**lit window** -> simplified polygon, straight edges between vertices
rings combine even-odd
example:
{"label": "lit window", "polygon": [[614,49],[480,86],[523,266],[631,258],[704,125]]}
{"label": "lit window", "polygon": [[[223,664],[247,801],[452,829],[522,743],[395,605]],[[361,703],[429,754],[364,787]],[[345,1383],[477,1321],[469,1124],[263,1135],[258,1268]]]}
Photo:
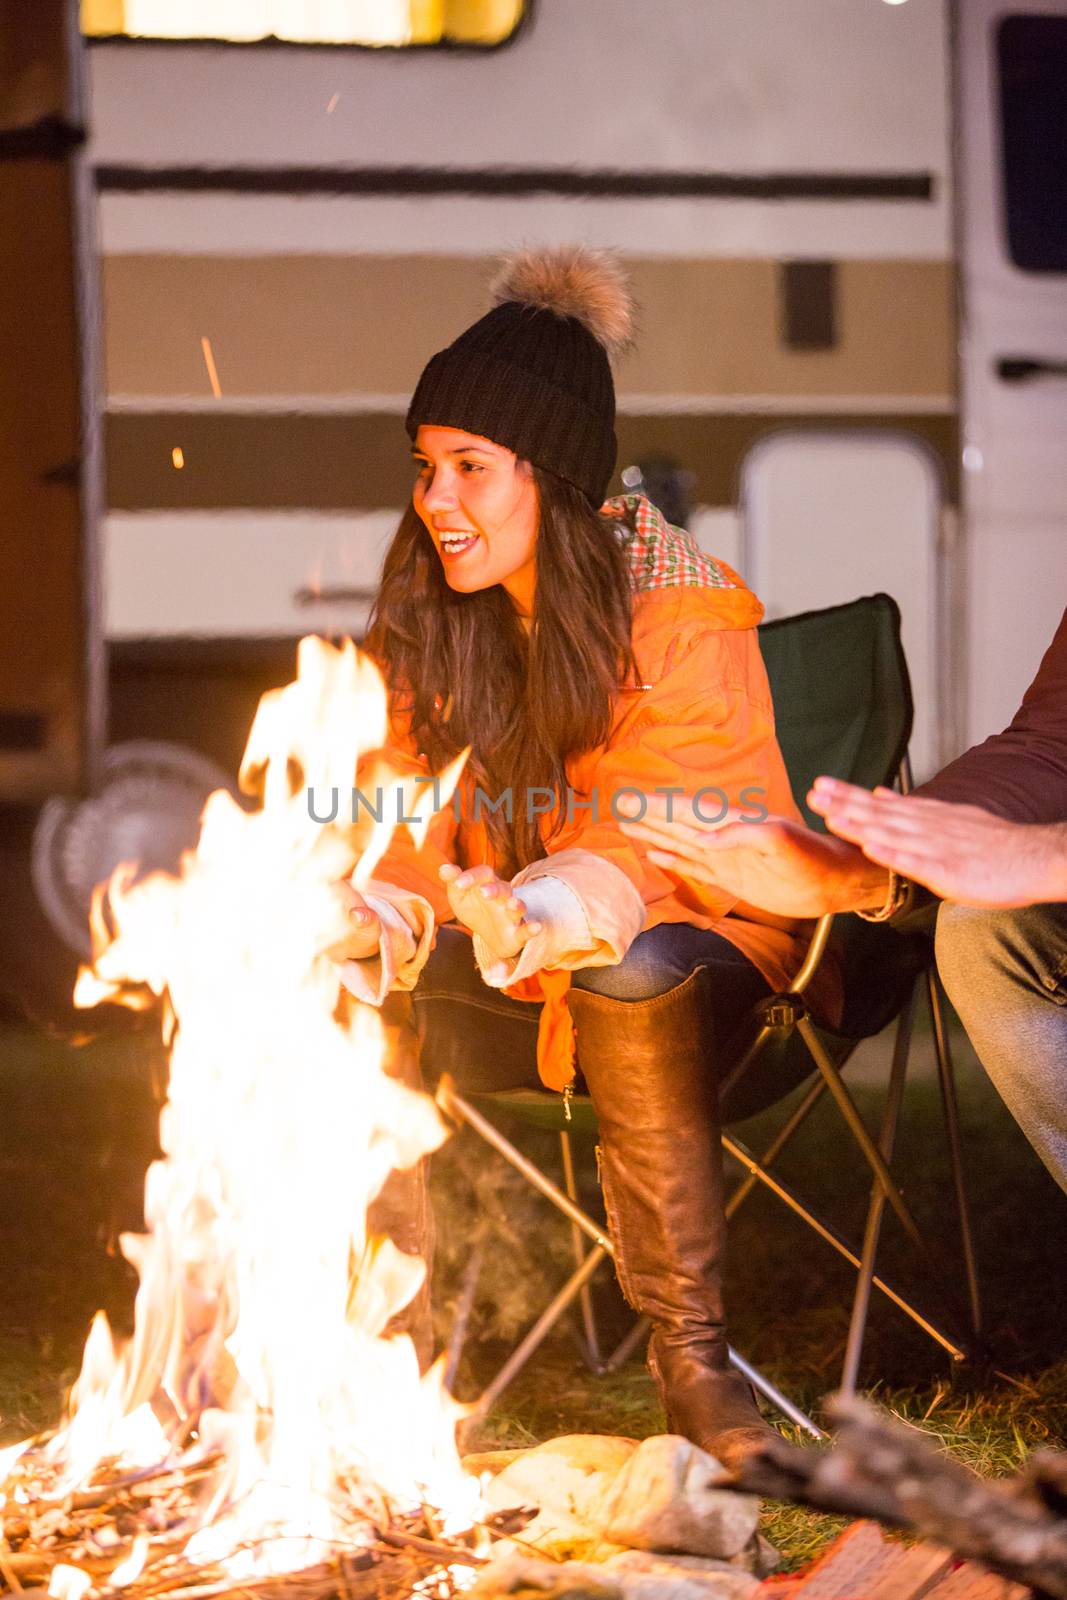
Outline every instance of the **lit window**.
{"label": "lit window", "polygon": [[446,42],[473,45],[496,45],[513,34],[522,16],[526,0],[81,0],[82,30],[90,36],[156,39],[214,39],[232,42],[252,42],[269,38],[298,43],[385,46],[425,45]]}

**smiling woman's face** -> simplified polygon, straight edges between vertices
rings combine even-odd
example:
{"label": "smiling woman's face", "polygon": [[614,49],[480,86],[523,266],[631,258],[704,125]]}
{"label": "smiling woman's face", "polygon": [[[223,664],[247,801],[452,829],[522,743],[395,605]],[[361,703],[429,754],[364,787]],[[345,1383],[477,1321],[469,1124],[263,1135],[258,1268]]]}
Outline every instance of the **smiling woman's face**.
{"label": "smiling woman's face", "polygon": [[504,586],[522,616],[532,614],[536,570],[535,555],[539,521],[538,493],[530,465],[502,446],[460,429],[424,426],[419,428],[413,454],[418,470],[413,492],[413,506],[430,533],[450,588],[467,594],[498,585]]}

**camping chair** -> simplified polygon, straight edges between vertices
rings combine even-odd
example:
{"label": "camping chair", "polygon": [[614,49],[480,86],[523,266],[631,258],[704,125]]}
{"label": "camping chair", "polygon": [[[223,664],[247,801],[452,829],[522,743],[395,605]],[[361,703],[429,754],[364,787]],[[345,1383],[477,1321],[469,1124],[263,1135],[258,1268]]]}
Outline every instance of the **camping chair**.
{"label": "camping chair", "polygon": [[[928,940],[850,916],[826,916],[817,923],[804,961],[789,988],[757,1006],[753,1034],[723,1082],[724,1149],[747,1173],[727,1201],[731,1217],[760,1183],[855,1267],[858,1274],[840,1387],[850,1393],[855,1387],[872,1292],[876,1287],[956,1360],[965,1359],[966,1348],[875,1271],[885,1205],[890,1205],[918,1253],[929,1256],[929,1248],[890,1170],[906,1077],[916,994],[924,990],[930,1009],[972,1330],[980,1332],[980,1309],[972,1234],[963,1180],[957,1100],[940,993]],[[897,605],[882,594],[762,625],[759,633],[776,709],[777,731],[792,786],[809,825],[823,831],[823,820],[802,805],[813,778],[823,772],[865,785],[908,783],[907,750],[912,708]],[[568,1104],[548,1091],[508,1091],[464,1097],[444,1081],[437,1096],[446,1115],[471,1127],[571,1221],[575,1270],[483,1393],[478,1407],[485,1408],[503,1391],[575,1299],[581,1304],[583,1354],[594,1371],[614,1370],[633,1351],[647,1327],[642,1318],[612,1355],[602,1357],[588,1282],[613,1249],[605,1230],[580,1208],[575,1181],[572,1134],[595,1135],[596,1122],[591,1099],[576,1095]],[[862,1243],[857,1251],[773,1170],[776,1162],[827,1090],[873,1175]],[[814,1080],[766,1150],[756,1157],[728,1129],[753,1064],[770,1054],[784,1097],[814,1074]],[[877,1034],[896,1016],[897,1027],[882,1120],[877,1138],[869,1133],[839,1070],[861,1039]],[[833,1031],[814,1023],[804,998],[832,936],[841,965],[845,1002],[843,1019]],[[496,1122],[499,1115],[560,1134],[562,1188],[515,1147]],[[785,1416],[816,1436],[820,1431],[772,1384],[731,1349],[730,1360]]]}

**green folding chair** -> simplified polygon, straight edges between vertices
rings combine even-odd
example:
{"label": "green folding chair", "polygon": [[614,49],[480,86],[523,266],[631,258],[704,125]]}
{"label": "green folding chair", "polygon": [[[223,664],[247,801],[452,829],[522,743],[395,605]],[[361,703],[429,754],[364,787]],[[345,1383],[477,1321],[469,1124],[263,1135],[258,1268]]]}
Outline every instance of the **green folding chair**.
{"label": "green folding chair", "polygon": [[[768,1147],[757,1156],[726,1128],[722,1147],[746,1173],[727,1201],[727,1216],[734,1215],[759,1184],[771,1192],[857,1270],[841,1384],[846,1393],[855,1388],[873,1289],[880,1291],[957,1361],[969,1354],[963,1340],[924,1313],[875,1269],[884,1213],[888,1203],[920,1256],[932,1254],[891,1172],[917,995],[924,992],[930,1008],[966,1286],[966,1319],[975,1338],[980,1334],[981,1314],[972,1229],[964,1184],[957,1099],[942,1002],[929,940],[846,915],[819,920],[801,968],[787,990],[761,1002],[720,1091],[724,1123],[747,1117],[746,1088],[756,1062],[771,1066],[783,1098],[809,1078],[813,1080]],[[912,701],[896,603],[881,593],[843,605],[763,624],[759,633],[776,709],[777,733],[794,793],[810,826],[823,831],[823,820],[805,808],[804,795],[822,772],[870,787],[895,782],[908,789],[907,745],[912,721]],[[634,1351],[648,1327],[642,1318],[610,1356],[602,1352],[589,1285],[598,1267],[614,1253],[606,1232],[579,1204],[572,1137],[596,1135],[592,1100],[576,1095],[566,1106],[559,1096],[533,1089],[465,1097],[444,1081],[437,1094],[445,1115],[472,1128],[572,1223],[575,1269],[482,1394],[478,1408],[485,1409],[515,1377],[553,1327],[577,1300],[581,1312],[580,1347],[592,1370],[613,1370]],[[778,1159],[828,1090],[841,1115],[843,1126],[871,1169],[872,1185],[862,1240],[856,1248],[773,1170]],[[859,1041],[877,1034],[896,1017],[897,1027],[881,1123],[876,1135],[869,1131],[840,1073]],[[832,938],[841,967],[845,1002],[841,1023],[833,1030],[815,1023],[805,997]],[[555,1131],[560,1138],[561,1185],[521,1153],[499,1125],[501,1119]],[[821,1431],[776,1386],[731,1349],[731,1361],[787,1418],[817,1437]]]}

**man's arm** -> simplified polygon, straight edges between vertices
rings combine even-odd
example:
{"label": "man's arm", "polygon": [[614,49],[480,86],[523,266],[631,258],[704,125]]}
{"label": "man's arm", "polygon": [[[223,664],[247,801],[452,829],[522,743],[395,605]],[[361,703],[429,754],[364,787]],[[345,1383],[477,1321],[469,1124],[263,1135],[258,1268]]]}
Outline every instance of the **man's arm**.
{"label": "man's arm", "polygon": [[1058,823],[1067,819],[1067,610],[1010,727],[965,752],[915,792],[918,797],[975,806],[1014,823]]}
{"label": "man's arm", "polygon": [[[839,838],[817,835],[796,822],[773,818],[760,823],[731,821],[713,830],[668,820],[663,802],[650,800],[643,820],[624,824],[625,830],[652,847],[648,859],[674,873],[721,887],[746,902],[783,915],[810,916],[845,910],[876,911],[887,902],[890,867],[944,897],[985,905],[1015,905],[1067,898],[1062,883],[1063,833],[1067,816],[1067,611],[1011,726],[960,757],[908,798],[880,790],[874,795],[835,780],[819,779],[807,800]],[[857,809],[873,800],[874,810],[862,814],[878,832],[863,836]],[[883,835],[890,819],[896,832],[891,841]],[[847,821],[841,809],[846,799],[853,811]]]}
{"label": "man's arm", "polygon": [[941,899],[979,907],[1012,908],[1038,903],[1067,901],[1067,823],[1029,824],[1008,821],[976,806],[950,803],[916,795],[905,797],[883,788],[870,792],[835,780],[819,778],[808,801],[824,817],[835,834],[858,845],[866,857],[926,887]]}

